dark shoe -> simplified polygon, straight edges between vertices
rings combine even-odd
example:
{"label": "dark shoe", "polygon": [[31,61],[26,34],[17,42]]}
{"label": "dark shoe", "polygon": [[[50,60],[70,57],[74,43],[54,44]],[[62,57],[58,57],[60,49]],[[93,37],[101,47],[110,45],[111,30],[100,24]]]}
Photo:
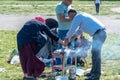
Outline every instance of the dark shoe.
{"label": "dark shoe", "polygon": [[84,80],[99,80],[99,78],[87,78]]}
{"label": "dark shoe", "polygon": [[91,73],[86,73],[88,74],[83,75],[88,77],[91,76]]}
{"label": "dark shoe", "polygon": [[89,77],[84,80],[101,80],[99,78]]}
{"label": "dark shoe", "polygon": [[59,70],[55,69],[52,71],[58,73],[62,71],[63,70]]}
{"label": "dark shoe", "polygon": [[23,80],[38,80],[36,78],[32,77],[33,78],[27,77],[23,77]]}
{"label": "dark shoe", "polygon": [[90,76],[84,80],[100,80],[100,78],[98,77],[93,76]]}

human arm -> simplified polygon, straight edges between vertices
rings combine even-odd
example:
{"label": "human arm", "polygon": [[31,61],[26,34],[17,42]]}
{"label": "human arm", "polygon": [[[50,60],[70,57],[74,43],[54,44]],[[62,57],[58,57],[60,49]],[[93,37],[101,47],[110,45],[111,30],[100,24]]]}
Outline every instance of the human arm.
{"label": "human arm", "polygon": [[73,21],[71,20],[73,19],[68,17],[67,7],[62,5],[57,5],[56,8],[56,15],[60,22],[66,22]]}
{"label": "human arm", "polygon": [[47,27],[49,26],[43,25],[43,31],[52,39],[63,45],[64,45],[63,41],[54,33]]}
{"label": "human arm", "polygon": [[74,35],[69,39],[70,38],[65,38],[64,42],[64,46],[67,47],[68,43],[70,42],[78,36]]}
{"label": "human arm", "polygon": [[75,40],[73,39],[77,38],[77,35],[74,34],[70,39],[70,41]]}
{"label": "human arm", "polygon": [[81,28],[82,21],[79,15],[77,16],[75,16],[73,20],[72,24],[68,32],[67,33],[66,38],[65,36],[66,40],[65,42],[66,46],[68,41],[69,42],[76,38],[78,35],[78,33],[79,35],[81,31],[78,29],[82,29]]}
{"label": "human arm", "polygon": [[70,39],[76,32],[80,27],[81,21],[80,19],[79,21],[79,16],[75,16],[73,20],[70,28],[69,29],[69,30],[66,35],[67,36],[65,37]]}
{"label": "human arm", "polygon": [[59,39],[57,42],[63,45],[65,45],[63,40]]}
{"label": "human arm", "polygon": [[60,13],[62,14],[58,14],[58,17],[61,22],[67,22],[72,21],[72,18],[68,17],[65,17],[64,14]]}

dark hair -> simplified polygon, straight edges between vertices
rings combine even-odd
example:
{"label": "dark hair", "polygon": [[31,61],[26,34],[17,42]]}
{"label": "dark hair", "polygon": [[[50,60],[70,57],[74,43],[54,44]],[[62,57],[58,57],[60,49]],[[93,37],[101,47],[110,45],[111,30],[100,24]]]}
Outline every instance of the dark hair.
{"label": "dark hair", "polygon": [[74,9],[70,9],[68,12],[68,14],[72,13],[76,13],[78,12]]}
{"label": "dark hair", "polygon": [[55,19],[51,18],[47,18],[46,20],[46,24],[50,29],[55,28],[59,27],[58,26],[58,23]]}

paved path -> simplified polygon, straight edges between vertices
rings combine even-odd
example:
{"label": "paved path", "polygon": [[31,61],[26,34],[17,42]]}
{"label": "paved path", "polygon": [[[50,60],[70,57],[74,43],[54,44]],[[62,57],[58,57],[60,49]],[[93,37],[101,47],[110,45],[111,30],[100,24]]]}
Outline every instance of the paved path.
{"label": "paved path", "polygon": [[[37,14],[22,15],[15,15],[11,14],[11,15],[0,14],[0,30],[18,30],[22,27],[25,22],[33,18],[33,17],[39,15]],[[114,15],[110,16],[112,15],[103,16],[95,15],[95,17],[97,17],[102,23],[106,25],[107,31],[107,32],[114,33],[119,33],[120,35],[120,15]],[[45,16],[45,18],[52,17],[53,18],[57,18],[54,16]]]}

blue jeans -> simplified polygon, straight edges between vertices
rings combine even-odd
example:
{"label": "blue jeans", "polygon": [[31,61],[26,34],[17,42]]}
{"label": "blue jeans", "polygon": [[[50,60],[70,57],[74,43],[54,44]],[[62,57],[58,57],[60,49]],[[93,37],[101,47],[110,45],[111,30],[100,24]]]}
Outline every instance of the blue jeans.
{"label": "blue jeans", "polygon": [[[58,30],[58,34],[59,38],[61,38],[63,41],[65,39],[66,33],[69,31],[67,30]],[[62,62],[60,58],[56,58],[55,64],[62,64]],[[68,58],[67,61],[68,64],[71,64],[71,58]],[[58,44],[58,49],[61,49],[62,47],[62,45],[60,44]]]}
{"label": "blue jeans", "polygon": [[[58,37],[62,39],[63,41],[65,39],[66,33],[69,31],[67,30],[58,30]],[[58,46],[58,49],[61,49],[62,47],[62,45],[60,43]]]}
{"label": "blue jeans", "polygon": [[100,5],[98,2],[96,5],[95,3],[96,9],[96,13],[99,13],[99,9]]}
{"label": "blue jeans", "polygon": [[105,31],[106,30],[101,30],[99,31],[93,35],[92,49],[91,51],[92,55],[92,66],[91,75],[93,75],[97,77],[100,77],[101,73],[101,51],[103,44],[106,39],[107,35]]}

